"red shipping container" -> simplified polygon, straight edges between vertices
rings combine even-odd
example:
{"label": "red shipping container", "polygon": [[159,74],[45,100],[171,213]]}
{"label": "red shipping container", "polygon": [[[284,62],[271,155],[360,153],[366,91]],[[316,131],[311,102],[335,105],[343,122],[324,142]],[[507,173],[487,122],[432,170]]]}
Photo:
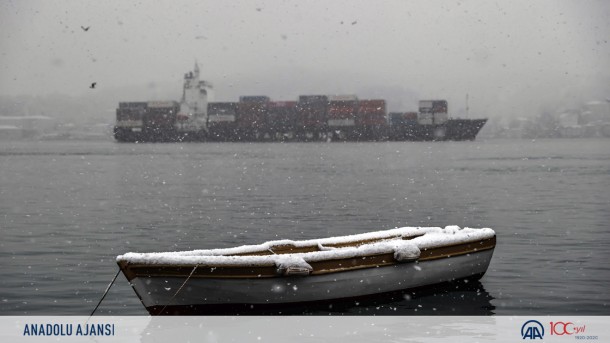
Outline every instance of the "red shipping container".
{"label": "red shipping container", "polygon": [[270,102],[268,111],[267,116],[267,123],[269,127],[272,131],[288,131],[293,130],[296,118],[297,101],[282,101],[280,102]]}
{"label": "red shipping container", "polygon": [[327,96],[319,95],[315,95],[311,96],[300,96],[297,106],[296,126],[301,129],[306,130],[320,130],[326,126],[327,115],[329,104]]}
{"label": "red shipping container", "polygon": [[418,115],[418,113],[416,112],[406,112],[405,114],[404,112],[403,118],[407,121],[417,121]]}
{"label": "red shipping container", "polygon": [[261,129],[265,128],[266,124],[266,118],[268,110],[268,102],[239,102],[237,112],[237,126],[241,129]]}
{"label": "red shipping container", "polygon": [[387,125],[386,112],[386,104],[385,100],[379,99],[375,99],[373,100],[360,100],[357,117],[356,125],[361,126],[372,126]]}

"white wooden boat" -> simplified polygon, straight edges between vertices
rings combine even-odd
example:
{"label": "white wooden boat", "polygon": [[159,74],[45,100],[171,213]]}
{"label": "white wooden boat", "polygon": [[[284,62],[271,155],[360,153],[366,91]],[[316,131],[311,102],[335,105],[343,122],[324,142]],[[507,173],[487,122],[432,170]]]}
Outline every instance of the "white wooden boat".
{"label": "white wooden boat", "polygon": [[117,257],[117,263],[150,314],[190,313],[197,308],[238,305],[253,306],[302,304],[362,297],[437,284],[467,278],[478,279],[485,273],[491,260],[496,241],[495,232],[488,228],[477,229],[449,226],[444,228],[432,227],[407,227],[355,235],[298,241],[285,240],[271,241],[258,245],[248,245],[235,248],[151,253],[128,253]]}

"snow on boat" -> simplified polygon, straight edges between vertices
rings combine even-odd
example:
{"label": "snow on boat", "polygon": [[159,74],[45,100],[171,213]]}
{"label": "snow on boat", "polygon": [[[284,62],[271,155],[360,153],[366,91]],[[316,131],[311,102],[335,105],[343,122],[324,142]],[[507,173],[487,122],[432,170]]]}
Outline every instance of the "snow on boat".
{"label": "snow on boat", "polygon": [[406,227],[354,235],[299,241],[285,240],[271,241],[258,245],[249,245],[225,249],[198,250],[178,252],[128,253],[117,257],[117,263],[150,314],[190,313],[193,309],[220,306],[246,306],[285,305],[363,297],[432,285],[462,279],[478,279],[485,273],[491,260],[496,241],[495,232],[488,228],[475,229],[448,226],[444,228],[434,227]]}

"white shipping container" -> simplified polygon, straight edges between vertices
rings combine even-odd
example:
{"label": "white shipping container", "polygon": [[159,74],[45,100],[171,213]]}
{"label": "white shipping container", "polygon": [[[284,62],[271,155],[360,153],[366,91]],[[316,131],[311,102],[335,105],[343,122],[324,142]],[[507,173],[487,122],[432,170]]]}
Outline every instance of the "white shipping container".
{"label": "white shipping container", "polygon": [[[433,101],[429,101],[428,100],[424,101],[419,101],[419,106],[420,112],[429,112],[433,107]],[[427,111],[422,111],[422,109],[430,109]]]}
{"label": "white shipping container", "polygon": [[445,124],[448,120],[448,114],[446,113],[434,113],[434,124]]}
{"label": "white shipping container", "polygon": [[432,113],[419,113],[418,116],[418,123],[422,125],[432,125],[433,123],[433,117]]}
{"label": "white shipping container", "polygon": [[209,115],[208,118],[208,122],[210,123],[229,122],[235,122],[235,115]]}
{"label": "white shipping container", "polygon": [[355,120],[353,119],[329,119],[328,122],[328,126],[333,127],[339,127],[354,126],[355,124]]}
{"label": "white shipping container", "polygon": [[173,101],[151,101],[146,105],[150,108],[169,108],[177,106],[177,103]]}
{"label": "white shipping container", "polygon": [[118,127],[127,128],[131,128],[142,127],[143,125],[143,121],[141,120],[120,120],[122,121],[117,121],[116,126]]}
{"label": "white shipping container", "polygon": [[329,96],[329,100],[332,101],[357,101],[358,99],[359,98],[355,95],[331,95],[333,96]]}

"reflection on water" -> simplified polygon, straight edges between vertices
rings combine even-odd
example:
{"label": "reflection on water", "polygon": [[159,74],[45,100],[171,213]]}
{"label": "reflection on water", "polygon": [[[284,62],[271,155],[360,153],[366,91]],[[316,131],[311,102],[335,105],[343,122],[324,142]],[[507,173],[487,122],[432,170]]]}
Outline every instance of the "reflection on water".
{"label": "reflection on water", "polygon": [[192,307],[164,308],[164,315],[273,315],[348,315],[352,316],[367,315],[493,315],[495,307],[490,303],[494,298],[486,291],[482,283],[478,281],[462,280],[435,286],[430,286],[409,290],[338,301],[309,303],[301,305],[296,304],[271,306],[267,305],[249,305]]}
{"label": "reflection on water", "polygon": [[375,302],[370,303],[354,304],[344,309],[346,314],[369,315],[437,315],[441,313],[445,315],[492,315],[495,308],[491,303],[494,298],[485,289],[481,281],[460,282],[450,283],[437,286],[421,288],[416,290],[402,292],[386,298],[382,298]]}

